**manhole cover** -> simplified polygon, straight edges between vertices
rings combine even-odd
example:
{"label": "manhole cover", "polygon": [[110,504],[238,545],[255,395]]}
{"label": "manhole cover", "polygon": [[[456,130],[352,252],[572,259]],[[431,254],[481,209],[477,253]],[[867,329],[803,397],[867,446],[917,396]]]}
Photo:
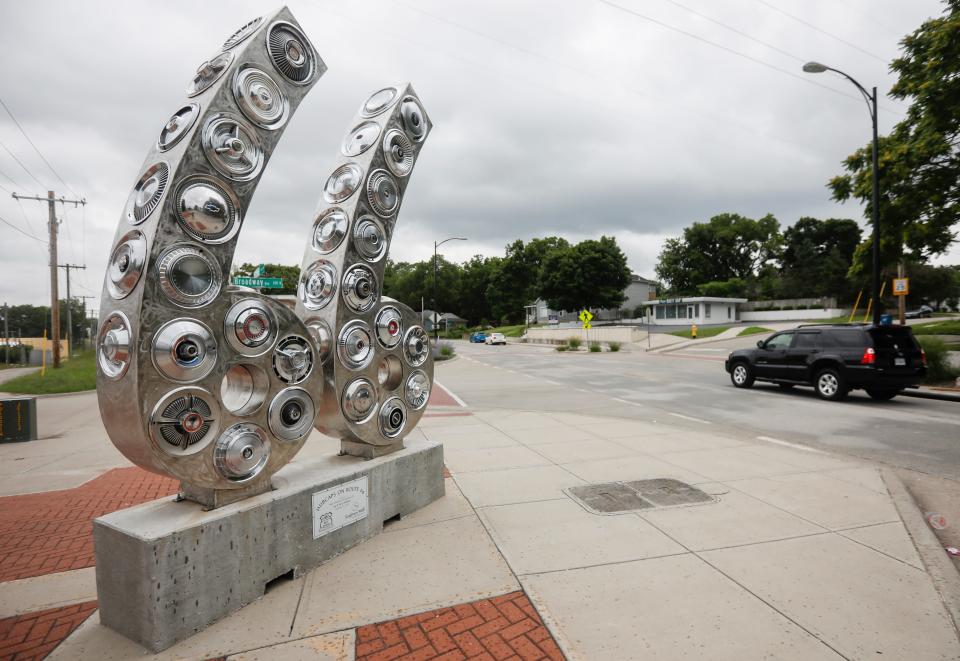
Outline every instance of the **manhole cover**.
{"label": "manhole cover", "polygon": [[608,514],[663,507],[668,507],[715,502],[714,498],[697,488],[677,480],[663,478],[634,481],[602,483],[568,488],[567,492],[590,511],[600,514]]}
{"label": "manhole cover", "polygon": [[570,488],[569,492],[587,508],[598,513],[612,513],[649,508],[653,506],[639,497],[636,491],[620,483],[604,483]]}
{"label": "manhole cover", "polygon": [[712,500],[711,496],[697,488],[674,479],[650,479],[624,483],[626,486],[636,491],[642,498],[659,507],[663,507],[708,502]]}

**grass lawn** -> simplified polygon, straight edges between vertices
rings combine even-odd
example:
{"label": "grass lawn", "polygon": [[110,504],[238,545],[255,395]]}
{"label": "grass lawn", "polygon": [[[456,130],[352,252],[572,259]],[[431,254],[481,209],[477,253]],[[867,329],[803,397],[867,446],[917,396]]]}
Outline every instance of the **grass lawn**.
{"label": "grass lawn", "polygon": [[914,335],[960,335],[960,320],[947,320],[943,321],[936,321],[912,326]]}
{"label": "grass lawn", "polygon": [[[704,326],[699,328],[698,326],[697,339],[709,338],[717,335],[729,329],[729,326]],[[676,331],[669,333],[672,335],[684,338],[691,339],[690,330],[684,330],[682,331]]]}
{"label": "grass lawn", "polygon": [[499,332],[507,337],[518,338],[522,336],[528,326],[521,324],[520,325],[504,326],[492,329],[490,332]]}
{"label": "grass lawn", "polygon": [[738,336],[746,336],[755,334],[766,333],[770,333],[774,332],[773,330],[768,328],[755,326],[752,326],[745,328],[738,333]]}
{"label": "grass lawn", "polygon": [[72,359],[62,362],[60,368],[55,370],[48,364],[45,376],[41,376],[39,371],[16,378],[0,385],[0,390],[7,392],[23,394],[43,394],[76,392],[95,389],[96,385],[95,353],[91,351],[77,352]]}

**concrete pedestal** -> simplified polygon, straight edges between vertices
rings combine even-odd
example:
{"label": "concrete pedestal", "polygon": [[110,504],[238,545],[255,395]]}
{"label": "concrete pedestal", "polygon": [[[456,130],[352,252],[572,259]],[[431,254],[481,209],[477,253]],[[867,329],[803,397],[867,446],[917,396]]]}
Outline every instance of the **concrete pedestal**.
{"label": "concrete pedestal", "polygon": [[263,595],[267,584],[276,579],[299,575],[382,531],[384,520],[409,514],[444,495],[442,445],[433,442],[408,440],[406,448],[394,454],[366,461],[354,457],[332,456],[283,468],[273,479],[275,490],[207,512],[198,503],[165,499],[108,514],[93,521],[100,622],[156,653],[186,638]]}

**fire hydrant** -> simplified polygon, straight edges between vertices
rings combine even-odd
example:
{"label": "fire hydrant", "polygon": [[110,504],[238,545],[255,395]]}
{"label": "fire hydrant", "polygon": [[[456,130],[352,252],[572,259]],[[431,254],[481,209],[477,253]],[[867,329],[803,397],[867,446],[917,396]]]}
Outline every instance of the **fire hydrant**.
{"label": "fire hydrant", "polygon": [[691,339],[696,339],[697,337],[697,325],[692,323],[691,328]]}

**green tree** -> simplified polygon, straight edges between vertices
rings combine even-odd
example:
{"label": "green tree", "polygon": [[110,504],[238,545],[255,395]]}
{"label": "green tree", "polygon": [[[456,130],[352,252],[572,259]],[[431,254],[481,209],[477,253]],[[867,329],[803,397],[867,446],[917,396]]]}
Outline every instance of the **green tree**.
{"label": "green tree", "polygon": [[910,280],[910,292],[907,298],[908,305],[933,304],[952,300],[960,297],[960,270],[955,266],[943,266],[939,267],[921,263],[907,263],[906,268],[906,273]]}
{"label": "green tree", "polygon": [[471,326],[488,322],[494,318],[491,306],[486,294],[495,273],[499,267],[502,258],[477,255],[468,261],[463,263],[460,278],[459,307],[458,314],[466,319]]}
{"label": "green tree", "polygon": [[682,237],[667,239],[655,270],[659,278],[664,281],[675,294],[695,294],[699,285],[739,278],[747,282],[755,280],[764,269],[776,259],[782,238],[776,218],[770,214],[756,220],[736,214],[724,213],[713,217],[706,223],[697,222],[684,229]]}
{"label": "green tree", "polygon": [[[899,76],[890,93],[893,98],[911,101],[906,117],[895,126],[890,134],[879,141],[880,217],[882,262],[891,264],[907,253],[914,261],[925,261],[929,256],[944,253],[956,238],[952,229],[960,220],[960,0],[945,0],[945,15],[928,21],[901,41],[902,55],[891,63],[891,70]],[[855,198],[866,204],[867,218],[871,215],[872,166],[871,146],[867,145],[853,153],[843,162],[846,173],[833,178],[828,184],[834,199],[841,201]],[[857,251],[857,268],[851,272],[869,271],[870,245]]]}
{"label": "green tree", "polygon": [[783,247],[780,257],[780,281],[777,292],[781,297],[790,298],[834,296],[847,301],[854,290],[847,276],[849,268],[861,239],[862,231],[855,221],[847,219],[834,219],[820,220],[804,216],[783,232]]}
{"label": "green tree", "polygon": [[565,310],[619,308],[626,299],[625,291],[631,280],[631,273],[625,256],[613,237],[602,236],[599,240],[585,240],[572,247],[556,247],[545,254],[540,281],[540,295],[552,309]]}

